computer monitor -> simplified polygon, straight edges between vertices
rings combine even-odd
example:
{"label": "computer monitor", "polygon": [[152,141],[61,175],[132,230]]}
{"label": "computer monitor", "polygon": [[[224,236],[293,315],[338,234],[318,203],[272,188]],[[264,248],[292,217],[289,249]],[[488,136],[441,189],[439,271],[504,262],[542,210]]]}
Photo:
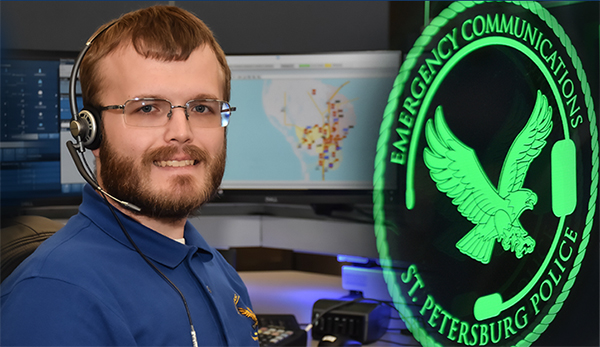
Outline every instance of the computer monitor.
{"label": "computer monitor", "polygon": [[43,205],[78,203],[82,191],[61,183],[61,148],[60,129],[62,120],[61,109],[61,84],[65,82],[60,79],[61,54],[46,52],[25,53],[3,52],[1,67],[2,88],[0,159],[1,166],[0,177],[0,184],[3,216],[9,215],[23,207]]}
{"label": "computer monitor", "polygon": [[323,206],[344,205],[356,203],[371,203],[373,164],[380,124],[387,99],[400,66],[401,56],[400,51],[371,51],[322,54],[230,56],[228,60],[232,73],[232,89],[231,104],[237,107],[227,131],[228,145],[228,158],[222,186],[223,192],[215,201],[236,201],[262,203],[310,204]]}

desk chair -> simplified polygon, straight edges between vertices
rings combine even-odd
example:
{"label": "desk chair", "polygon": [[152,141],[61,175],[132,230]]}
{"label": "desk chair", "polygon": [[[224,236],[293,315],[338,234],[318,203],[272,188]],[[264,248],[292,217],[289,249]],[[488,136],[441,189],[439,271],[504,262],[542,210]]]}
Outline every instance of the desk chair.
{"label": "desk chair", "polygon": [[1,242],[0,274],[2,281],[26,258],[45,240],[64,226],[64,224],[39,216],[19,216],[2,223],[2,228],[0,232]]}

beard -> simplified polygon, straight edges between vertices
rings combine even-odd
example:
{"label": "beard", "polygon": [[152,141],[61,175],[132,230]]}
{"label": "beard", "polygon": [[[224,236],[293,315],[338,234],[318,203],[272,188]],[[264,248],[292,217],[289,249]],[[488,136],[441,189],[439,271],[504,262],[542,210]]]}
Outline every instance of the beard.
{"label": "beard", "polygon": [[166,188],[162,190],[154,188],[150,178],[150,173],[155,161],[166,160],[179,152],[177,148],[167,146],[145,152],[138,164],[134,158],[130,158],[117,153],[107,141],[102,141],[99,157],[101,165],[100,174],[104,188],[107,192],[121,200],[131,203],[139,207],[141,211],[131,211],[136,214],[167,222],[174,222],[186,218],[195,211],[203,204],[213,198],[217,192],[224,173],[226,153],[226,145],[216,156],[212,157],[205,151],[196,146],[189,145],[183,146],[183,151],[198,165],[204,164],[206,168],[205,176],[200,178],[189,175],[179,175],[166,182]]}

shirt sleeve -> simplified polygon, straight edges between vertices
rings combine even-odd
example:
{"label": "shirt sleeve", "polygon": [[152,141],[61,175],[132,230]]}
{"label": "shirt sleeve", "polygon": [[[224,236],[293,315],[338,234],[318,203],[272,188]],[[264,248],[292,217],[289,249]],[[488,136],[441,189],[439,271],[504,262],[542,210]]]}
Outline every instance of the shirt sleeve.
{"label": "shirt sleeve", "polygon": [[101,300],[88,290],[60,280],[44,278],[30,278],[17,283],[11,291],[2,296],[2,301],[0,323],[0,341],[2,346],[107,346],[111,345],[130,346],[136,345],[136,341],[121,317],[104,304]]}

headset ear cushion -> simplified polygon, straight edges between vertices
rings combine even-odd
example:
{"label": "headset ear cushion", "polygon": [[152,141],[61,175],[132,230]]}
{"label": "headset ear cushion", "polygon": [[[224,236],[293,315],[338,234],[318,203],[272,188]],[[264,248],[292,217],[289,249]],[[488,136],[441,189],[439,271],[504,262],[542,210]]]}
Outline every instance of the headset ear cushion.
{"label": "headset ear cushion", "polygon": [[92,150],[99,148],[102,139],[101,120],[100,113],[95,109],[90,107],[86,107],[79,112],[77,121],[81,127],[81,132],[80,136],[82,145],[87,149]]}

